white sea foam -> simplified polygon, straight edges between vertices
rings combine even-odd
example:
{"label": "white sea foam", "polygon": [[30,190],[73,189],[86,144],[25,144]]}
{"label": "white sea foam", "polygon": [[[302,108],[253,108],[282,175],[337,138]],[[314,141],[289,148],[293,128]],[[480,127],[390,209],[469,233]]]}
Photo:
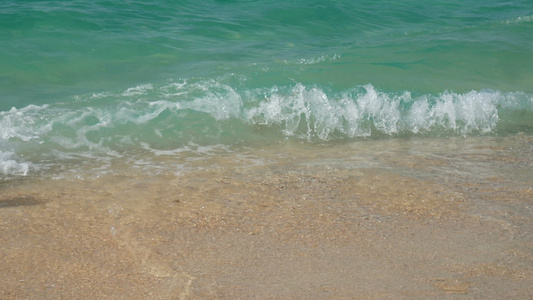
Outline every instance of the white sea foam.
{"label": "white sea foam", "polygon": [[335,133],[351,138],[379,133],[390,135],[406,132],[416,133],[437,130],[452,131],[463,135],[474,132],[487,133],[494,129],[498,121],[498,106],[506,97],[499,92],[489,91],[474,91],[464,94],[446,92],[439,95],[426,95],[414,97],[408,92],[394,94],[379,92],[371,84],[334,96],[327,96],[322,89],[314,87],[309,88],[299,84],[287,93],[283,94],[274,89],[266,99],[244,113],[247,123],[268,125],[280,124],[287,135],[293,135],[309,138],[317,137],[324,140],[329,139]]}
{"label": "white sea foam", "polygon": [[174,84],[168,85],[161,89],[168,92],[172,88],[175,93],[164,93],[169,99],[178,100],[178,107],[182,109],[189,109],[200,112],[208,113],[218,120],[224,120],[233,117],[238,118],[242,109],[243,101],[239,93],[238,94],[232,86],[212,80],[194,83],[178,85]]}
{"label": "white sea foam", "polygon": [[[300,64],[309,65],[315,64],[326,61],[330,62],[335,60],[341,57],[341,56],[337,54],[332,54],[334,55],[323,55],[315,57],[309,58],[303,58],[298,60],[299,65]],[[286,61],[286,63],[291,63],[288,61]]]}
{"label": "white sea foam", "polygon": [[0,173],[4,175],[27,175],[30,169],[33,165],[29,162],[20,162],[15,159],[15,155],[13,151],[4,151],[0,150]]}
{"label": "white sea foam", "polygon": [[504,21],[505,24],[513,24],[528,23],[533,22],[533,15],[530,15],[526,16],[521,16]]}
{"label": "white sea foam", "polygon": [[13,107],[12,109],[6,112],[0,112],[0,138],[6,140],[11,138],[15,138],[27,141],[37,138],[41,134],[51,130],[50,125],[38,126],[35,125],[41,125],[39,113],[45,110],[50,106],[46,105],[41,106],[31,105],[26,107],[18,109]]}
{"label": "white sea foam", "polygon": [[153,90],[154,88],[152,84],[142,84],[144,85],[140,85],[133,87],[129,88],[121,94],[123,95],[121,96],[133,96],[146,94],[149,91]]}
{"label": "white sea foam", "polygon": [[189,143],[181,147],[170,150],[161,150],[152,148],[149,144],[145,143],[141,143],[141,147],[157,156],[189,156],[193,154],[196,155],[203,155],[208,156],[215,155],[221,153],[227,153],[231,152],[231,148],[226,145],[218,144],[214,145],[204,146],[193,143]]}
{"label": "white sea foam", "polygon": [[450,135],[489,134],[495,131],[505,111],[523,111],[528,116],[533,112],[533,96],[523,93],[505,93],[497,91],[472,91],[465,93],[444,92],[440,94],[413,95],[409,92],[392,93],[381,91],[370,84],[339,92],[332,92],[327,89],[299,84],[292,86],[251,89],[244,89],[214,80],[198,80],[164,84],[158,87],[151,84],[113,93],[106,92],[107,101],[95,103],[93,95],[79,96],[74,104],[64,103],[40,106],[31,105],[23,108],[0,112],[0,174],[26,174],[43,162],[90,160],[109,167],[113,159],[149,153],[150,157],[171,156],[195,159],[201,156],[209,156],[229,150],[233,144],[245,144],[249,141],[268,141],[288,137],[312,141],[319,140],[323,141],[373,136],[422,135]]}

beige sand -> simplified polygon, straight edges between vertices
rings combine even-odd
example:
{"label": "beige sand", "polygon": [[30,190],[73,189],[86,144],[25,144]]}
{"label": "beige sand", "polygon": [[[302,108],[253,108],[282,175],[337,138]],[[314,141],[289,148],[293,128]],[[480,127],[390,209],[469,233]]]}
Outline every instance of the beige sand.
{"label": "beige sand", "polygon": [[[211,168],[177,174],[146,176],[132,171],[86,179],[34,179],[12,180],[0,185],[0,298],[5,299],[524,299],[533,298],[533,180],[527,170],[532,163],[530,138],[522,138],[512,151],[500,141],[486,141],[450,151],[450,144],[417,146],[415,142],[382,142],[364,146],[357,144],[319,149],[282,149],[286,155],[258,154],[265,163],[254,166],[242,163],[242,154],[217,158],[201,163]],[[498,164],[517,166],[493,171]],[[505,175],[510,172],[517,174],[511,182]],[[466,180],[478,171],[484,174]],[[395,152],[383,151],[392,146]]]}

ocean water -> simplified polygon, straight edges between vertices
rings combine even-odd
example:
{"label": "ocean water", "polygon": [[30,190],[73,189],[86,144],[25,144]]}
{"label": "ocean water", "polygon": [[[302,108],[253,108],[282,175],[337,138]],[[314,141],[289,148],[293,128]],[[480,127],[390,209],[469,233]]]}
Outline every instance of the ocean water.
{"label": "ocean water", "polygon": [[442,299],[466,297],[472,299],[533,299],[533,0],[432,0],[331,1],[159,0],[0,0],[0,298],[11,299],[339,299]]}
{"label": "ocean water", "polygon": [[[376,141],[460,139],[466,144],[473,138],[501,138],[533,135],[533,3],[528,0],[502,1],[367,1],[196,1],[87,1],[27,1],[5,0],[0,3],[0,175],[3,180],[28,176],[77,176],[110,173],[132,167],[148,172],[179,172],[191,167],[195,161],[237,153],[253,153],[267,147],[282,153],[288,143],[308,148]],[[261,159],[243,159],[252,164],[261,163]]]}

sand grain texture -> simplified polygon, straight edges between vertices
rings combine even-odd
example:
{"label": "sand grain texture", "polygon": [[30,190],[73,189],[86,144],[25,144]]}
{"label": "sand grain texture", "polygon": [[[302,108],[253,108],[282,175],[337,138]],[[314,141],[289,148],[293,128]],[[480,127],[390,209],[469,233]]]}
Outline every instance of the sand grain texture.
{"label": "sand grain texture", "polygon": [[[411,152],[411,156],[373,154],[362,160],[344,158],[339,163],[322,161],[320,152],[310,158],[280,159],[274,163],[242,167],[226,164],[178,175],[145,176],[135,173],[86,179],[23,179],[1,183],[0,216],[2,232],[0,236],[0,293],[2,299],[356,299],[475,299],[533,298],[533,225],[533,193],[528,176],[520,183],[509,183],[505,177],[495,173],[464,182],[461,173],[451,176],[420,176],[422,171],[431,174],[435,168],[456,170],[457,156],[432,160],[433,164],[422,163],[426,156]],[[492,162],[507,158],[493,151]],[[410,172],[397,172],[399,165]],[[469,157],[470,162],[483,163]]]}

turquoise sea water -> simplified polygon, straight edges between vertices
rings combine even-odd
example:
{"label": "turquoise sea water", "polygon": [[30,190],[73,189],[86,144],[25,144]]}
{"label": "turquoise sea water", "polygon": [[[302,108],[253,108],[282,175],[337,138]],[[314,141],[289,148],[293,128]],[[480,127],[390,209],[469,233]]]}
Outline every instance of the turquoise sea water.
{"label": "turquoise sea water", "polygon": [[187,153],[193,156],[230,151],[239,148],[294,142],[307,144],[340,143],[369,139],[428,137],[436,138],[533,134],[533,3],[528,0],[504,1],[301,1],[87,1],[24,1],[4,0],[0,5],[0,176],[20,176],[59,168],[74,169],[82,162],[93,161],[99,169],[119,158],[141,166],[155,164],[154,157]]}

